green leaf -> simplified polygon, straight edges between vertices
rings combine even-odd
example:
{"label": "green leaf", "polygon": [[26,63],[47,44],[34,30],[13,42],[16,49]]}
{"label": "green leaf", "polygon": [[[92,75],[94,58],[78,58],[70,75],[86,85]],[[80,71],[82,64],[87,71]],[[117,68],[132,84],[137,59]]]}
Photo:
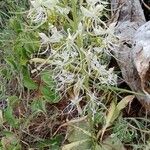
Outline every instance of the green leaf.
{"label": "green leaf", "polygon": [[[110,107],[108,111],[108,113],[106,117],[106,122],[102,129],[102,130],[99,131],[97,137],[99,138],[101,132],[101,140],[106,130],[111,124],[114,120],[114,116],[115,118],[117,117],[113,115],[115,115],[116,107],[115,103],[112,101],[110,105]],[[118,118],[118,115],[117,116]]]}
{"label": "green leaf", "polygon": [[54,87],[55,83],[51,75],[51,72],[47,71],[44,71],[46,72],[41,73],[41,78],[44,83],[45,83],[49,86]]}
{"label": "green leaf", "polygon": [[68,134],[67,132],[68,137],[67,138],[70,143],[70,144],[65,145],[63,146],[63,150],[88,150],[92,148],[93,144],[92,138],[94,138],[91,132],[91,129],[90,124],[88,120],[86,120],[79,122],[70,124],[70,126],[68,128]]}
{"label": "green leaf", "polygon": [[128,104],[128,103],[132,101],[135,97],[134,95],[129,95],[125,97],[117,104],[117,108],[119,112],[120,111],[125,108]]}
{"label": "green leaf", "polygon": [[120,101],[117,105],[112,101],[112,102],[108,111],[108,113],[106,117],[106,123],[102,130],[102,131],[98,133],[98,137],[101,132],[101,137],[102,138],[106,129],[118,118],[121,111],[121,110],[127,106],[127,104],[133,100],[135,96],[134,95],[131,95],[127,96]]}
{"label": "green leaf", "polygon": [[87,139],[84,140],[76,141],[69,144],[63,146],[62,149],[63,150],[71,150],[75,149],[78,150],[77,147],[79,147],[86,142],[86,143],[90,141]]}
{"label": "green leaf", "polygon": [[41,88],[41,92],[46,100],[47,100],[52,103],[56,103],[60,100],[60,96],[59,96],[58,92],[57,92],[51,88],[47,86],[42,86]]}
{"label": "green leaf", "polygon": [[55,89],[56,89],[56,84],[54,80],[51,75],[51,72],[49,71],[45,71],[41,73],[41,78],[44,83],[44,84],[41,88],[41,93],[43,94],[44,98],[53,103],[57,103],[59,100],[60,99],[59,94]]}
{"label": "green leaf", "polygon": [[28,54],[24,47],[23,48],[24,43],[22,43],[19,41],[17,41],[14,46],[14,53],[16,54],[19,64],[23,66],[26,66],[27,63],[30,55]]}
{"label": "green leaf", "polygon": [[27,52],[30,54],[32,54],[38,51],[40,46],[40,44],[39,40],[36,35],[38,33],[34,32],[36,33],[32,32],[27,33],[29,34],[26,33],[23,35],[22,36],[24,47],[24,48],[26,51]]}
{"label": "green leaf", "polygon": [[3,116],[2,110],[0,110],[0,128],[2,126],[4,121]]}
{"label": "green leaf", "polygon": [[16,105],[17,102],[18,104],[19,100],[17,96],[10,96],[9,98],[8,96],[8,101],[10,106],[12,107]]}
{"label": "green leaf", "polygon": [[96,149],[99,150],[125,150],[125,149],[122,143],[116,136],[112,137],[111,136],[107,138],[103,141],[102,146],[100,149]]}
{"label": "green leaf", "polygon": [[13,127],[17,127],[18,125],[18,119],[15,118],[13,114],[13,109],[11,107],[7,107],[7,108],[4,112],[4,117],[7,122]]}
{"label": "green leaf", "polygon": [[22,30],[22,26],[20,21],[19,18],[13,17],[10,19],[10,26],[16,33],[20,33]]}
{"label": "green leaf", "polygon": [[30,78],[26,76],[23,78],[23,82],[24,86],[30,90],[34,90],[38,88],[38,84],[36,83]]}
{"label": "green leaf", "polygon": [[34,99],[32,103],[31,102],[31,107],[33,112],[43,111],[46,112],[45,103],[46,102],[41,99]]}
{"label": "green leaf", "polygon": [[6,61],[9,66],[10,64],[11,69],[16,70],[18,70],[18,68],[14,60],[13,59],[8,57],[8,58],[5,59],[5,61]]}
{"label": "green leaf", "polygon": [[19,140],[16,135],[12,134],[14,133],[8,133],[10,134],[6,134],[5,137],[2,137],[1,141],[3,149],[4,150],[20,150],[21,148],[19,141]]}
{"label": "green leaf", "polygon": [[60,150],[61,143],[63,139],[63,136],[61,135],[57,135],[57,136],[50,139],[46,139],[41,141],[38,141],[38,143],[36,145],[38,149],[41,148],[39,149],[48,148],[52,150]]}
{"label": "green leaf", "polygon": [[125,119],[121,117],[115,122],[112,133],[121,141],[125,143],[127,143],[132,142],[135,138],[139,138],[137,137],[138,133],[137,135],[137,130],[133,128],[130,128],[129,124],[128,126],[128,121],[124,120]]}

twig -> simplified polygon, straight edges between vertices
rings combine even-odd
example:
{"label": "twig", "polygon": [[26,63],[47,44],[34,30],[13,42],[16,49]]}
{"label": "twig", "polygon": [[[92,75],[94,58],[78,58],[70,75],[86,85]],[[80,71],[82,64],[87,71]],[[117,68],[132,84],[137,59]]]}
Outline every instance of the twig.
{"label": "twig", "polygon": [[150,7],[143,1],[145,0],[141,0],[141,1],[145,7],[149,10],[150,10]]}

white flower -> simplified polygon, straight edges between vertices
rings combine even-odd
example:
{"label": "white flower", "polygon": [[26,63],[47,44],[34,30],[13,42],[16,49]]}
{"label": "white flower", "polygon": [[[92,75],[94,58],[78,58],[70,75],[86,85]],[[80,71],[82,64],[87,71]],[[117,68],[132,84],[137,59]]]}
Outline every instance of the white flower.
{"label": "white flower", "polygon": [[73,91],[75,95],[79,95],[81,90],[82,90],[83,86],[82,88],[85,78],[85,77],[80,78],[79,76],[76,83],[74,86]]}
{"label": "white flower", "polygon": [[99,35],[103,35],[107,33],[108,32],[101,27],[102,26],[96,26],[98,27],[94,28],[94,33],[96,36]]}
{"label": "white flower", "polygon": [[39,35],[41,39],[42,44],[48,44],[49,42],[49,37],[46,36],[45,33],[39,33]]}
{"label": "white flower", "polygon": [[55,27],[51,29],[52,34],[53,35],[49,37],[44,34],[46,33],[39,33],[39,35],[41,38],[42,44],[55,43],[57,43],[61,41],[62,38],[63,40],[63,37],[61,33],[60,32],[59,30],[58,32],[56,27]]}
{"label": "white flower", "polygon": [[93,70],[97,70],[99,73],[100,70],[99,69],[103,67],[98,60],[96,54],[91,61],[91,67]]}
{"label": "white flower", "polygon": [[94,17],[94,13],[91,11],[82,6],[81,5],[81,10],[84,16],[88,17],[92,17],[90,18]]}
{"label": "white flower", "polygon": [[36,9],[43,6],[49,9],[53,9],[56,5],[58,2],[58,0],[30,0],[31,4],[33,7],[33,8],[37,8]]}
{"label": "white flower", "polygon": [[110,37],[114,36],[114,32],[116,23],[113,23],[109,25],[110,26],[105,28],[107,29],[104,29],[100,26],[95,27],[94,30],[95,35],[101,35],[108,34],[109,37],[112,36]]}
{"label": "white flower", "polygon": [[86,1],[88,4],[93,6],[98,3],[103,4],[110,4],[108,2],[100,0],[86,0]]}
{"label": "white flower", "polygon": [[60,56],[62,60],[63,58],[64,62],[67,62],[69,59],[69,53],[66,51],[62,52],[62,54]]}
{"label": "white flower", "polygon": [[118,84],[117,83],[117,75],[113,73],[114,68],[110,68],[109,70],[105,70],[105,71],[104,75],[102,72],[102,74],[99,79],[100,79],[101,84],[114,85]]}
{"label": "white flower", "polygon": [[59,70],[63,68],[65,64],[64,64],[62,60],[59,59],[61,58],[54,58],[54,59],[51,64],[52,65],[57,66],[55,67],[56,71],[58,68]]}
{"label": "white flower", "polygon": [[62,34],[58,31],[57,32],[57,28],[55,26],[52,30],[52,36],[50,38],[50,42],[53,43],[60,42],[61,38],[62,40],[63,38]]}
{"label": "white flower", "polygon": [[30,0],[31,4],[33,8],[39,8],[41,5],[41,0]]}
{"label": "white flower", "polygon": [[88,91],[90,92],[87,92],[87,94],[89,97],[89,102],[86,103],[88,104],[84,107],[84,111],[85,113],[87,109],[90,109],[92,113],[92,118],[94,121],[95,114],[97,113],[97,109],[98,110],[100,105],[102,105],[102,107],[104,107],[105,109],[105,107],[100,101],[100,100],[96,95],[96,91],[92,92]]}
{"label": "white flower", "polygon": [[61,67],[62,71],[60,71],[60,73],[55,76],[57,83],[57,84],[59,88],[60,90],[61,88],[61,90],[65,88],[65,86],[66,86],[74,82],[75,78],[75,75],[73,73],[69,72],[68,73],[65,69],[64,71]]}
{"label": "white flower", "polygon": [[47,15],[45,9],[46,8],[39,7],[36,9],[31,9],[29,12],[28,16],[27,17],[31,19],[32,22],[37,23],[44,23],[47,19]]}
{"label": "white flower", "polygon": [[70,30],[72,29],[68,28],[67,30],[68,34],[68,36],[66,40],[68,43],[74,43],[74,41],[76,38],[78,34],[79,33],[75,33],[71,35]]}
{"label": "white flower", "polygon": [[31,20],[33,22],[39,24],[39,23],[42,24],[47,20],[47,10],[45,9],[51,9],[53,10],[58,2],[58,0],[30,0],[32,7],[29,12],[28,16]]}
{"label": "white flower", "polygon": [[91,48],[86,51],[85,50],[81,48],[81,50],[84,54],[86,57],[86,59],[89,63],[93,58],[93,53],[91,52]]}
{"label": "white flower", "polygon": [[81,36],[83,32],[83,24],[80,22],[78,26],[78,31],[77,31]]}
{"label": "white flower", "polygon": [[58,1],[59,0],[40,0],[42,1],[41,5],[42,5],[49,9],[52,9],[57,5]]}
{"label": "white flower", "polygon": [[78,53],[75,51],[71,51],[70,54],[71,57],[73,58],[78,57]]}
{"label": "white flower", "polygon": [[103,11],[104,7],[105,6],[98,4],[100,5],[97,5],[93,7],[91,7],[88,9],[82,6],[81,5],[81,10],[84,16],[87,17],[94,18],[98,18],[99,17],[99,13]]}
{"label": "white flower", "polygon": [[90,5],[94,5],[100,0],[86,0],[86,2]]}
{"label": "white flower", "polygon": [[104,52],[102,51],[104,50],[100,47],[94,47],[93,50],[98,53]]}
{"label": "white flower", "polygon": [[68,15],[71,9],[70,7],[65,7],[65,8],[58,6],[56,6],[57,11],[61,14],[67,15],[67,13]]}
{"label": "white flower", "polygon": [[111,23],[108,28],[106,32],[111,35],[114,35],[116,23]]}
{"label": "white flower", "polygon": [[75,42],[75,40],[78,34],[78,32],[71,34],[70,32],[70,28],[68,29],[67,30],[68,33],[66,34],[68,34],[66,38],[66,40],[64,46],[64,50],[67,50],[72,52],[73,50],[74,52],[77,51],[78,47]]}
{"label": "white flower", "polygon": [[72,105],[75,106],[76,106],[77,110],[80,115],[82,114],[82,109],[79,102],[82,100],[82,97],[80,97],[76,95],[71,99],[70,100]]}
{"label": "white flower", "polygon": [[118,75],[114,74],[114,68],[110,68],[108,71],[108,83],[112,85],[116,85],[117,83],[117,76]]}
{"label": "white flower", "polygon": [[50,10],[55,10],[59,12],[60,14],[64,14],[65,15],[69,13],[70,9],[70,7],[64,7],[66,8],[57,5],[59,1],[57,0],[30,0],[32,7],[30,11],[29,12],[28,17],[32,19],[30,20],[35,23],[42,23],[47,20],[47,11]]}

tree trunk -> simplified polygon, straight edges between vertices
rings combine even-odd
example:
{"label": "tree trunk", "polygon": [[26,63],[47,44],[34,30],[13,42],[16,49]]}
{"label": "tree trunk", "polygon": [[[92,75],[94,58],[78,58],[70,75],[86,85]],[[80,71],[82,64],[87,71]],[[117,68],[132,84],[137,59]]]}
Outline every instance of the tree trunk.
{"label": "tree trunk", "polygon": [[150,47],[147,45],[150,45],[150,22],[146,22],[144,14],[140,3],[139,0],[111,0],[111,6],[113,22],[116,22],[115,33],[119,40],[119,46],[116,46],[114,50],[114,54],[115,56],[122,73],[124,79],[131,89],[137,93],[137,98],[149,111],[150,109],[150,89],[147,84],[148,80],[150,80]]}

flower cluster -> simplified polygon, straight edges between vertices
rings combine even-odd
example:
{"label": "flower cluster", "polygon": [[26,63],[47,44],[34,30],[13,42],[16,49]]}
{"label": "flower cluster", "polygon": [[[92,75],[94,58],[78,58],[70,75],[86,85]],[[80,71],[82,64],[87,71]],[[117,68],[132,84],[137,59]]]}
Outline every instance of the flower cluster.
{"label": "flower cluster", "polygon": [[60,91],[64,94],[70,88],[74,89],[78,84],[78,92],[72,91],[74,96],[72,96],[70,100],[73,105],[77,106],[78,110],[81,114],[81,110],[79,106],[79,101],[81,101],[82,97],[80,94],[81,91],[85,93],[90,101],[92,102],[92,110],[94,106],[93,102],[97,101],[97,98],[94,96],[96,92],[95,87],[105,84],[106,85],[115,85],[117,81],[117,77],[114,73],[113,68],[108,68],[110,47],[109,44],[111,44],[114,38],[113,31],[114,25],[107,26],[105,22],[101,19],[104,15],[105,9],[107,3],[101,0],[86,0],[86,4],[85,2],[80,3],[76,0],[66,0],[69,2],[67,3],[57,0],[32,0],[31,2],[33,7],[31,9],[28,15],[33,23],[42,24],[46,22],[49,26],[48,29],[44,29],[48,32],[39,32],[39,36],[41,39],[41,48],[46,45],[46,47],[50,49],[51,53],[49,55],[48,60],[53,72],[53,78],[56,80],[58,89]]}
{"label": "flower cluster", "polygon": [[31,20],[33,22],[37,24],[41,24],[40,25],[46,22],[48,18],[48,14],[50,11],[57,10],[57,13],[66,14],[68,14],[70,10],[69,7],[63,8],[56,4],[59,4],[59,1],[57,0],[32,0],[30,1],[31,3],[32,8],[31,8],[29,13],[28,16]]}

